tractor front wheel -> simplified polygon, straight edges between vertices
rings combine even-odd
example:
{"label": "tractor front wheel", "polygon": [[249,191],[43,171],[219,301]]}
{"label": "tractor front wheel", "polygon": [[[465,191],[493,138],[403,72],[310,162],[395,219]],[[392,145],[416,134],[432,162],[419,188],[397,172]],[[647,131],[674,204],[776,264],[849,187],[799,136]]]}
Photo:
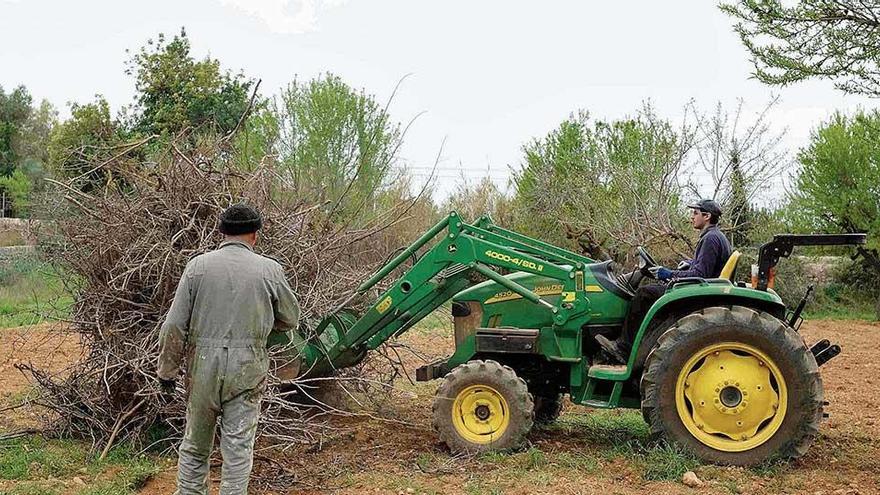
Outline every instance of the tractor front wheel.
{"label": "tractor front wheel", "polygon": [[433,404],[433,425],[442,440],[456,453],[477,453],[492,450],[503,450],[519,446],[532,427],[534,420],[534,404],[524,380],[518,377],[511,368],[490,360],[474,360],[457,367],[445,377],[436,394]]}
{"label": "tractor front wheel", "polygon": [[654,436],[678,444],[708,462],[745,466],[755,465],[774,458],[796,458],[804,454],[817,433],[823,406],[823,388],[816,361],[802,339],[794,330],[770,314],[739,306],[707,308],[682,318],[660,337],[657,345],[648,357],[641,382],[642,410]]}

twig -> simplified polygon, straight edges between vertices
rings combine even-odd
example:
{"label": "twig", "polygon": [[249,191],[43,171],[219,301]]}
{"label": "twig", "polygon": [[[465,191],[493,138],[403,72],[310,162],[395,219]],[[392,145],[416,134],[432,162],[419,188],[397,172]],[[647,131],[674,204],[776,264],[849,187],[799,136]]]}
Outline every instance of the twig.
{"label": "twig", "polygon": [[98,460],[103,460],[106,456],[114,442],[115,439],[124,421],[145,403],[146,399],[142,399],[142,400],[117,420],[116,424],[114,426],[110,436]]}

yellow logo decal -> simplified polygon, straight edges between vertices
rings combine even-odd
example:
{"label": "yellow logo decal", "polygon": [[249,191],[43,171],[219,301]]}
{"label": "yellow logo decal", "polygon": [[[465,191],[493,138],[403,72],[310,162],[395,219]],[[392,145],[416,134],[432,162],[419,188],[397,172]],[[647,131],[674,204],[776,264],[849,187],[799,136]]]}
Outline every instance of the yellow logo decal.
{"label": "yellow logo decal", "polygon": [[[511,291],[503,291],[495,294],[484,302],[484,304],[488,304],[513,300],[519,299],[523,296]],[[549,284],[551,285],[536,286],[533,291],[540,296],[560,295],[564,286],[560,284]]]}
{"label": "yellow logo decal", "polygon": [[391,296],[388,296],[382,300],[377,306],[376,309],[380,314],[385,312],[391,305],[392,304],[392,300]]}
{"label": "yellow logo decal", "polygon": [[563,296],[562,300],[567,303],[576,301],[576,293],[573,291],[565,291],[567,292],[562,292],[562,296]]}
{"label": "yellow logo decal", "polygon": [[587,285],[585,288],[585,292],[592,293],[603,292],[603,290],[601,286],[597,285]]}
{"label": "yellow logo decal", "polygon": [[518,258],[519,257],[513,257],[507,254],[497,252],[490,250],[486,250],[485,255],[490,258],[495,259],[540,272],[543,271],[544,265],[535,263],[531,261]]}

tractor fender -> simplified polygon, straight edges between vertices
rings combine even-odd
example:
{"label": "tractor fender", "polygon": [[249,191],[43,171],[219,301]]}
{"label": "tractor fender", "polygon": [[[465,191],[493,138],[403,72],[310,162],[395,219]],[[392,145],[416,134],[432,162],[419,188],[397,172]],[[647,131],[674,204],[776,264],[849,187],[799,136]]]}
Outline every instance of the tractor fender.
{"label": "tractor fender", "polygon": [[747,307],[766,312],[784,321],[786,307],[781,298],[774,291],[761,291],[745,287],[738,287],[723,279],[711,279],[681,286],[674,285],[659,299],[652,305],[641,324],[632,344],[632,349],[627,366],[627,374],[631,374],[634,369],[641,369],[643,362],[637,362],[640,355],[643,361],[655,343],[658,335],[644,343],[645,349],[642,349],[643,341],[650,330],[671,316],[687,314],[708,307],[736,305]]}

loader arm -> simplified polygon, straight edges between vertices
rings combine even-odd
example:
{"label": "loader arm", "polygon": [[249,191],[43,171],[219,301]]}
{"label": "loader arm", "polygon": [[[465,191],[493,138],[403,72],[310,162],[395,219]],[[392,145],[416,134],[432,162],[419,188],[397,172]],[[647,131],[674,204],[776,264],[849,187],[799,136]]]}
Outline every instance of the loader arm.
{"label": "loader arm", "polygon": [[[553,329],[558,332],[580,332],[580,320],[589,318],[589,304],[584,294],[584,267],[593,260],[496,226],[486,216],[474,224],[467,224],[453,211],[357,288],[356,295],[363,296],[435,238],[437,242],[420,256],[411,267],[388,287],[362,315],[353,316],[340,309],[324,318],[302,350],[304,375],[318,376],[359,363],[367,351],[378,347],[389,339],[406,331],[459,292],[475,284],[474,272],[492,280],[534,304],[544,306],[553,314]],[[556,304],[550,303],[531,290],[501,275],[498,269],[528,272],[557,280],[563,285],[563,292]],[[581,359],[579,339],[559,339],[560,345],[549,354],[563,360]]]}

